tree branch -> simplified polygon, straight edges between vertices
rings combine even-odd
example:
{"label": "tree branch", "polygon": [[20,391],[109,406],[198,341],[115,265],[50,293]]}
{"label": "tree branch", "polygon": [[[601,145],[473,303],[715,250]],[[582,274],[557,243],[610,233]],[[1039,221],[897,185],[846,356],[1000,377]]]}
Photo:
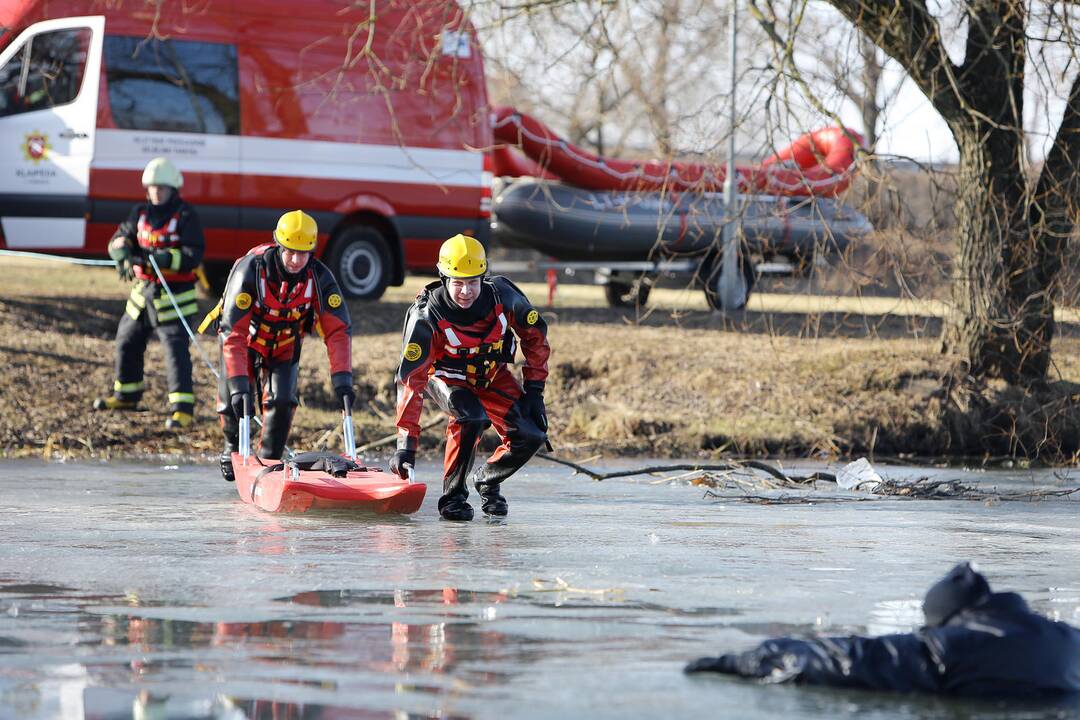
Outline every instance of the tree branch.
{"label": "tree branch", "polygon": [[947,122],[965,122],[969,120],[964,108],[963,96],[955,81],[954,74],[956,69],[945,51],[937,22],[922,0],[826,0],[855,26],[863,30],[881,49],[905,68],[912,79]]}
{"label": "tree branch", "polygon": [[[1023,4],[1014,0],[969,0],[968,9],[969,20],[965,59],[957,74],[958,83],[967,103],[979,107],[993,118],[997,127],[1023,133],[1023,99],[1026,37],[1025,32],[1026,19]],[[1001,98],[1000,107],[988,106],[988,100]]]}
{"label": "tree branch", "polygon": [[1061,122],[1053,144],[1048,153],[1037,184],[1033,222],[1045,228],[1046,246],[1044,250],[1045,259],[1060,265],[1066,244],[1080,220],[1080,71],[1073,81]]}

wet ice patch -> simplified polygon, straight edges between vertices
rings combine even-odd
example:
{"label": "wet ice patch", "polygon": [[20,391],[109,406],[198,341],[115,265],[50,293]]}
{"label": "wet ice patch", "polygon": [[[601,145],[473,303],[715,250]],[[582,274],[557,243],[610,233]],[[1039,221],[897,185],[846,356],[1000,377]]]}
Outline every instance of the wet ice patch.
{"label": "wet ice patch", "polygon": [[870,613],[867,624],[867,634],[873,636],[909,632],[923,624],[924,620],[922,609],[922,601],[916,597],[896,600],[886,600],[876,603]]}

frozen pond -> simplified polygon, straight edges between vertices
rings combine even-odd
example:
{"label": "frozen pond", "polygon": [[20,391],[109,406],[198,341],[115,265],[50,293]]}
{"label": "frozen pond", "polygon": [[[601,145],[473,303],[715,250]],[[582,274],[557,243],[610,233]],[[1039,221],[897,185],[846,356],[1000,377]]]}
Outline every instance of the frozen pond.
{"label": "frozen pond", "polygon": [[[431,461],[420,468],[430,490],[420,513],[407,517],[340,514],[269,515],[245,505],[211,466],[0,463],[0,718],[509,718],[874,718],[1073,717],[1077,708],[1039,708],[756,684],[728,678],[683,676],[682,665],[697,656],[745,648],[775,634],[905,631],[921,623],[920,599],[927,586],[959,559],[976,560],[997,590],[1020,590],[1040,612],[1080,625],[1080,498],[1004,503],[883,499],[870,502],[763,505],[704,498],[702,487],[653,483],[650,478],[593,481],[537,460],[505,486],[511,512],[507,521],[457,524],[438,520]],[[932,472],[1008,489],[1080,485],[1080,475]]]}

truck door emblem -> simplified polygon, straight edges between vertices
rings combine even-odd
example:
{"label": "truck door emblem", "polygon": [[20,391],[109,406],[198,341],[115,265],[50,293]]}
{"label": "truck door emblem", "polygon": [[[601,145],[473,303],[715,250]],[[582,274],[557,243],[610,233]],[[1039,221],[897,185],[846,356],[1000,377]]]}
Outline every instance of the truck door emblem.
{"label": "truck door emblem", "polygon": [[52,148],[47,135],[38,131],[26,135],[22,150],[27,160],[32,161],[35,165],[48,158],[48,153]]}

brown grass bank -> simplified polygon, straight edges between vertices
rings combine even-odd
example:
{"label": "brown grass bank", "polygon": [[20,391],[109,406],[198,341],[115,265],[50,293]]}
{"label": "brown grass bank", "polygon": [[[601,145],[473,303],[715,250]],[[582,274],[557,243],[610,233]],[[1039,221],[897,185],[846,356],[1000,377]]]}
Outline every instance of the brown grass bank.
{"label": "brown grass bank", "polygon": [[[553,352],[547,396],[553,443],[559,453],[578,457],[595,454],[700,457],[723,455],[843,456],[857,454],[939,456],[957,451],[941,421],[941,378],[949,365],[936,340],[940,319],[919,307],[886,302],[854,307],[767,293],[757,296],[753,310],[727,318],[707,312],[699,292],[657,289],[649,313],[607,309],[599,289],[586,286],[562,286],[547,313]],[[214,412],[214,378],[195,352],[198,422],[190,431],[176,435],[163,429],[166,388],[160,346],[152,342],[147,355],[147,393],[141,411],[125,414],[91,412],[90,400],[110,389],[113,377],[113,333],[127,293],[112,271],[3,258],[10,279],[0,295],[0,452],[5,456],[85,457],[208,456],[217,453],[221,439]],[[392,289],[380,303],[352,303],[354,359],[358,392],[357,441],[359,445],[393,433],[394,396],[393,373],[398,359],[401,319],[423,278],[411,278],[405,288]],[[327,377],[325,353],[317,338],[308,338],[302,363],[301,396],[291,443],[295,448],[339,447],[338,418]],[[1062,380],[1080,380],[1080,341],[1067,335],[1056,342],[1057,368]],[[441,426],[425,433],[425,446],[434,449],[441,441]],[[544,306],[546,287],[525,285],[535,303]],[[203,345],[216,361],[214,338],[203,338]]]}

